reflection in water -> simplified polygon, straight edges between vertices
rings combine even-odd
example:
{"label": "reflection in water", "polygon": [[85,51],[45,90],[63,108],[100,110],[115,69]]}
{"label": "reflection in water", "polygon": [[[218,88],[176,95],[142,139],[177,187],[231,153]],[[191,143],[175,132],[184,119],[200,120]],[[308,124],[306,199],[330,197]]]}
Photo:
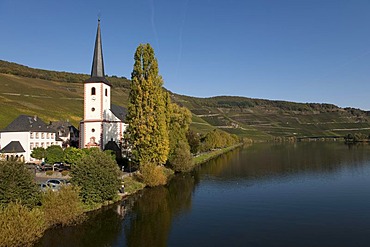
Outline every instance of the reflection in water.
{"label": "reflection in water", "polygon": [[307,172],[320,173],[320,174],[335,171],[346,166],[358,166],[369,160],[370,150],[368,145],[360,145],[348,146],[340,143],[306,142],[308,143],[279,144],[281,143],[268,145],[264,144],[257,144],[235,150],[214,160],[210,161],[207,165],[200,168],[199,171],[201,174],[212,175],[224,180],[240,178],[238,179],[257,179],[266,177],[281,176],[286,176],[292,174]]}
{"label": "reflection in water", "polygon": [[[174,177],[169,185],[145,190],[120,203],[89,214],[89,219],[82,224],[75,226],[48,230],[46,234],[36,246],[129,246],[133,247],[148,246],[239,246],[262,246],[274,244],[278,246],[312,246],[311,240],[315,239],[314,246],[334,246],[350,242],[354,239],[360,243],[370,243],[370,238],[366,234],[370,228],[370,188],[370,163],[370,146],[366,145],[346,146],[341,143],[319,143],[273,144],[257,144],[234,150],[203,165],[190,174],[182,174]],[[254,186],[256,180],[261,182]]]}
{"label": "reflection in water", "polygon": [[122,226],[121,220],[117,213],[111,208],[104,208],[89,214],[89,219],[83,223],[75,226],[52,229],[48,230],[40,242],[35,246],[51,246],[49,247],[60,246],[66,247],[75,246],[110,246],[121,232]]}
{"label": "reflection in water", "polygon": [[118,204],[104,208],[95,212],[89,213],[88,218],[84,223],[76,226],[52,229],[48,230],[45,235],[36,246],[123,246],[166,246],[168,236],[171,229],[171,223],[175,217],[187,212],[191,209],[191,204],[192,194],[195,186],[199,181],[196,176],[189,174],[182,174],[184,175],[175,176],[168,185],[144,190],[132,196]]}
{"label": "reflection in water", "polygon": [[176,176],[167,187],[160,187],[149,189],[143,192],[141,197],[136,201],[133,209],[133,213],[125,226],[125,233],[127,241],[127,246],[139,247],[142,246],[166,246],[167,241],[171,228],[171,223],[175,217],[190,210],[192,194],[196,181],[194,177],[189,174]]}

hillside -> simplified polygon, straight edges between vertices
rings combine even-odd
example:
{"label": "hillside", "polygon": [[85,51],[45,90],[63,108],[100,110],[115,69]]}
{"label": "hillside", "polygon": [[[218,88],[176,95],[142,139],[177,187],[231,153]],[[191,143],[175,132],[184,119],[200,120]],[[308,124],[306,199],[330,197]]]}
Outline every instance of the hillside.
{"label": "hillside", "polygon": [[[270,140],[276,137],[293,137],[340,136],[353,132],[370,133],[370,113],[362,110],[350,108],[341,108],[330,104],[302,103],[224,96],[208,98],[198,98],[174,94],[171,93],[173,101],[190,109],[193,114],[193,123],[191,128],[198,132],[203,133],[216,128],[245,137],[261,140]],[[83,81],[90,76],[86,75],[64,72],[59,72],[36,69],[0,60],[0,130],[7,125],[20,114],[38,115],[45,121],[70,120],[76,127],[83,116]],[[129,80],[112,76],[107,79],[113,84],[112,95],[112,103],[127,107],[129,88]]]}
{"label": "hillside", "polygon": [[209,98],[198,98],[178,95],[174,97],[180,104],[189,108],[195,116],[193,120],[196,126],[198,118],[200,126],[204,121],[225,131],[254,139],[262,139],[267,140],[276,137],[319,137],[342,136],[349,133],[370,133],[370,113],[359,109],[349,108],[341,108],[331,104],[303,103],[299,103],[258,99],[254,99],[239,97],[222,96]]}

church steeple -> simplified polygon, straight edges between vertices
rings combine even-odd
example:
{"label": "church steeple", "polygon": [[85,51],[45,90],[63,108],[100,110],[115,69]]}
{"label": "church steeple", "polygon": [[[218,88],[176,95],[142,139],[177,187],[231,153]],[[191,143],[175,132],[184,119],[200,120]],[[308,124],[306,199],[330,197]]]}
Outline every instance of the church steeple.
{"label": "church steeple", "polygon": [[104,68],[103,54],[102,49],[102,43],[100,25],[100,19],[98,19],[98,24],[96,37],[95,44],[93,60],[91,72],[91,77],[87,80],[84,82],[103,82],[109,85],[111,85],[105,77]]}

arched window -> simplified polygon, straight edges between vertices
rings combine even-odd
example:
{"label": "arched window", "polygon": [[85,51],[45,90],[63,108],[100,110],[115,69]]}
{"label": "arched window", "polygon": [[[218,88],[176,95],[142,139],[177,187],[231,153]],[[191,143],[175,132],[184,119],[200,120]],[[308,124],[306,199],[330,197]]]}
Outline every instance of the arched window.
{"label": "arched window", "polygon": [[96,95],[96,91],[95,87],[92,87],[91,90],[91,95]]}
{"label": "arched window", "polygon": [[105,89],[105,96],[108,96],[108,91],[109,90]]}

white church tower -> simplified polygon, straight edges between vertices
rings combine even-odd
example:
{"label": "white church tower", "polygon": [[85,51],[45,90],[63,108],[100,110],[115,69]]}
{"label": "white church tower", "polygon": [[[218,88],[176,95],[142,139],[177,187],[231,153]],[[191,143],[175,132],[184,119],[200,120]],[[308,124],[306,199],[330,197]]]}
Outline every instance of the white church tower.
{"label": "white church tower", "polygon": [[98,20],[98,25],[95,44],[91,74],[90,78],[84,82],[84,118],[80,123],[80,148],[98,147],[104,149],[106,144],[110,141],[114,141],[118,144],[123,138],[123,133],[126,127],[124,121],[127,110],[122,107],[111,105],[111,85],[105,77],[100,26],[100,20]]}

